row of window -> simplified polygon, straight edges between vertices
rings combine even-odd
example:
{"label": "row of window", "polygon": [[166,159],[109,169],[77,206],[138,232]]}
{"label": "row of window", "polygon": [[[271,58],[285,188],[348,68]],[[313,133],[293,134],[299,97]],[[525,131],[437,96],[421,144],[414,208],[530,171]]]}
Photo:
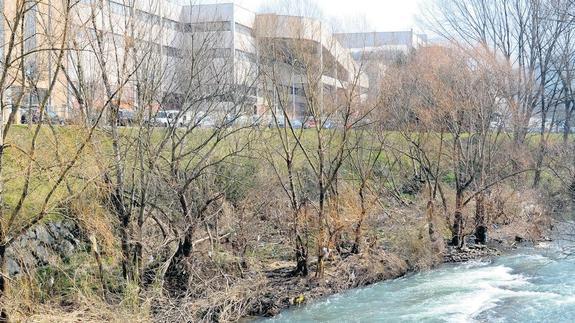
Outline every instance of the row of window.
{"label": "row of window", "polygon": [[192,23],[188,23],[184,25],[184,32],[198,32],[221,31],[231,31],[231,25],[229,21],[217,21],[213,22],[204,22]]}
{"label": "row of window", "polygon": [[[152,24],[160,25],[160,22],[166,28],[178,31],[181,30],[180,23],[174,20],[167,18],[162,18],[159,16],[136,8],[136,17],[140,20]],[[128,16],[130,13],[130,8],[123,3],[122,0],[108,0],[110,12],[123,16]],[[91,4],[95,3],[95,0],[81,0],[82,3],[87,4]]]}
{"label": "row of window", "polygon": [[155,15],[138,9],[136,11],[136,17],[143,22],[155,25],[160,25],[161,21],[161,20],[160,16]]}
{"label": "row of window", "polygon": [[302,84],[295,84],[294,86],[288,85],[275,85],[274,84],[273,89],[268,88],[267,90],[260,89],[260,91],[265,92],[268,97],[273,98],[277,98],[277,96],[281,93],[282,96],[286,95],[290,97],[293,95],[303,97],[305,96],[305,89]]}
{"label": "row of window", "polygon": [[181,31],[181,24],[178,22],[174,20],[172,20],[168,18],[163,18],[163,27],[166,28],[176,31]]}
{"label": "row of window", "polygon": [[182,50],[174,47],[168,46],[164,46],[164,55],[168,56],[169,57],[174,57],[181,58],[183,57],[182,52]]}
{"label": "row of window", "polygon": [[231,50],[228,48],[212,48],[207,51],[207,55],[208,53],[209,57],[218,58],[227,58],[231,57]]}
{"label": "row of window", "polygon": [[[0,62],[3,62],[4,58],[4,23],[0,23]],[[0,12],[4,13],[4,0],[0,0]]]}
{"label": "row of window", "polygon": [[257,56],[253,53],[247,52],[240,50],[236,50],[236,57],[241,60],[247,61],[255,63],[257,62]]}
{"label": "row of window", "polygon": [[29,3],[27,9],[25,16],[24,45],[26,52],[36,48],[37,43],[36,42],[37,31],[36,27],[37,21],[36,22],[37,9],[37,5],[34,3]]}
{"label": "row of window", "polygon": [[[183,29],[186,32],[197,32],[220,31],[231,31],[231,23],[227,21],[202,22],[182,24],[174,20],[167,18],[161,18],[161,17],[139,9],[137,9],[136,14],[137,18],[146,22],[159,25],[162,21],[164,27],[174,30],[179,31]],[[111,13],[113,13],[124,16],[129,15],[129,8],[120,1],[122,0],[108,0]],[[234,27],[238,33],[253,37],[254,35],[253,29],[237,22]],[[96,0],[81,0],[82,3],[87,4],[93,4]]]}
{"label": "row of window", "polygon": [[236,32],[252,37],[254,37],[254,34],[253,29],[242,24],[236,23],[235,26]]}
{"label": "row of window", "polygon": [[[189,23],[185,24],[184,30],[187,32],[216,32],[231,31],[231,23],[228,21],[215,21],[211,22],[205,22]],[[235,23],[235,28],[236,32],[252,37],[254,36],[253,29],[244,25],[239,23]]]}

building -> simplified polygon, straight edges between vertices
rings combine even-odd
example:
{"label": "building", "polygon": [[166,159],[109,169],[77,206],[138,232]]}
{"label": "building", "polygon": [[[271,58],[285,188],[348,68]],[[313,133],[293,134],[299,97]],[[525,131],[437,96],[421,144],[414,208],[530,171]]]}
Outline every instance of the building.
{"label": "building", "polygon": [[355,57],[366,51],[371,52],[386,52],[391,54],[396,53],[396,54],[401,53],[405,54],[413,50],[427,45],[427,36],[424,34],[417,33],[413,30],[407,31],[377,32],[335,33],[334,37],[338,39],[344,47],[350,49]]}
{"label": "building", "polygon": [[[0,0],[0,9],[3,15],[0,25],[0,70],[5,77],[1,88],[3,104],[5,108],[3,117],[6,121],[12,111],[16,112],[15,106],[22,106],[26,107],[37,106],[45,100],[48,106],[65,103],[66,97],[62,91],[54,91],[51,95],[47,95],[52,79],[57,84],[62,84],[66,82],[64,76],[59,73],[55,63],[55,51],[50,50],[61,40],[64,34],[62,18],[57,14],[61,8],[61,3],[56,1],[24,2],[22,7],[17,7],[17,1],[7,0]],[[19,120],[19,112],[12,116]],[[13,36],[11,30],[15,30]]]}
{"label": "building", "polygon": [[[262,61],[259,68],[266,69],[274,68],[275,74],[275,92],[282,92],[281,89],[285,89],[284,110],[292,117],[301,119],[305,118],[309,111],[310,100],[309,96],[313,95],[321,101],[322,108],[329,109],[328,103],[334,104],[340,94],[348,88],[351,82],[357,81],[359,91],[367,89],[369,85],[367,77],[352,57],[350,51],[346,49],[337,41],[324,23],[315,19],[303,17],[272,14],[262,14],[256,16],[256,32],[258,43],[258,48]],[[264,101],[272,109],[282,98],[269,95]],[[266,56],[271,55],[271,59],[265,60]],[[360,77],[355,77],[358,72]],[[262,73],[268,75],[271,73]]]}
{"label": "building", "polygon": [[374,94],[375,90],[380,83],[387,66],[401,59],[413,51],[428,45],[428,40],[427,35],[418,33],[412,30],[406,31],[376,32],[336,33],[334,36],[342,45],[350,51],[355,60],[367,65],[366,68],[372,90],[371,93]]}
{"label": "building", "polygon": [[[138,69],[138,77],[148,79],[165,78],[160,85],[160,97],[156,101],[161,108],[181,109],[192,87],[196,92],[225,91],[225,95],[205,94],[205,111],[217,104],[217,109],[239,108],[247,114],[265,114],[280,103],[280,92],[284,92],[291,116],[300,118],[308,114],[310,92],[314,88],[321,92],[321,100],[328,95],[336,96],[347,88],[350,82],[358,81],[362,98],[371,83],[376,85],[379,76],[371,68],[367,74],[362,69],[362,59],[367,58],[375,63],[375,53],[405,53],[426,43],[425,36],[412,32],[335,34],[322,22],[311,18],[270,14],[257,14],[236,4],[188,5],[169,0],[81,0],[73,7],[67,37],[71,49],[67,52],[58,76],[55,61],[56,53],[48,49],[64,35],[61,0],[32,3],[23,21],[24,50],[45,49],[27,59],[25,77],[14,75],[16,81],[7,95],[8,101],[25,108],[37,105],[47,91],[53,75],[57,80],[46,107],[66,119],[74,118],[83,109],[88,109],[90,105],[78,101],[78,84],[94,84],[91,95],[92,103],[104,103],[106,90],[102,85],[102,75],[121,89],[115,96],[120,107],[135,109],[145,104],[139,101],[143,88],[130,71]],[[186,77],[185,69],[198,62],[200,58],[207,67],[205,72],[194,75],[196,82],[192,84]],[[7,18],[0,34],[5,40],[8,33],[6,26],[14,10],[13,2],[0,0],[0,5]],[[267,65],[278,70],[276,87],[260,81]],[[308,66],[321,66],[317,76],[306,75],[301,67],[304,60]],[[269,46],[283,47],[282,57],[270,55]],[[178,79],[164,77],[178,73],[184,75]]]}

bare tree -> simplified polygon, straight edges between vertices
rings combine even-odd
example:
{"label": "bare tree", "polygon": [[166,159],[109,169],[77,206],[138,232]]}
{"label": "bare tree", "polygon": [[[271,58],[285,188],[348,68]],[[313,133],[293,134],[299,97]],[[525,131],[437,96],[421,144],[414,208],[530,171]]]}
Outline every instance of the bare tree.
{"label": "bare tree", "polygon": [[[50,99],[58,84],[62,64],[66,55],[69,32],[71,24],[71,12],[75,4],[70,1],[55,2],[48,5],[35,1],[18,1],[13,4],[13,16],[4,18],[2,23],[9,28],[8,40],[3,48],[4,52],[2,59],[3,67],[0,79],[2,110],[0,124],[2,136],[0,162],[0,171],[2,187],[0,197],[4,201],[7,194],[16,196],[15,204],[8,209],[2,208],[0,214],[2,225],[0,232],[0,262],[2,269],[0,280],[0,303],[3,304],[9,278],[5,271],[6,253],[17,239],[34,227],[42,223],[60,204],[75,198],[91,183],[91,179],[76,182],[75,189],[71,189],[68,181],[77,171],[76,167],[84,155],[95,130],[90,128],[85,135],[79,138],[77,146],[64,157],[59,151],[59,145],[54,153],[57,164],[52,166],[43,165],[38,159],[40,146],[47,143],[49,137],[56,141],[61,140],[60,133],[53,128],[47,115]],[[19,112],[26,83],[28,83],[28,96],[38,95],[38,119],[32,128],[30,142],[21,144],[11,141],[12,127]],[[20,170],[23,182],[14,189],[6,190],[4,184],[9,178],[10,169],[4,163],[7,153],[15,154],[24,159],[24,168]],[[45,181],[46,189],[39,192],[34,189],[32,183],[39,178]],[[49,17],[48,23],[40,19],[41,10],[57,13]],[[8,314],[2,304],[0,321],[8,321]],[[12,90],[12,106],[6,106],[8,89]],[[39,64],[43,61],[57,68],[46,70]],[[54,21],[59,23],[59,28],[51,28]],[[7,112],[11,113],[8,119],[3,119]],[[52,130],[46,133],[47,126]],[[29,105],[27,113],[32,112]],[[31,67],[38,68],[31,71]],[[67,188],[63,191],[64,184]]]}
{"label": "bare tree", "polygon": [[448,40],[469,48],[480,46],[488,48],[495,57],[502,56],[510,68],[516,70],[516,73],[508,73],[508,79],[505,83],[509,93],[515,93],[507,97],[507,104],[511,109],[511,124],[518,151],[528,148],[524,145],[531,119],[538,114],[540,119],[538,150],[535,156],[535,171],[533,181],[534,188],[539,184],[547,145],[546,134],[551,127],[549,118],[554,114],[558,95],[561,91],[558,75],[553,68],[554,57],[562,44],[562,36],[571,29],[572,22],[568,12],[569,1],[533,1],[517,0],[495,1],[461,1],[441,0],[428,7],[425,20],[434,31]]}
{"label": "bare tree", "polygon": [[[324,263],[330,252],[330,246],[338,229],[331,227],[327,213],[328,208],[336,208],[335,200],[331,197],[337,195],[336,182],[344,161],[349,155],[351,130],[365,115],[367,109],[362,109],[362,99],[367,87],[363,73],[363,66],[354,62],[335,39],[326,37],[327,31],[325,26],[319,21],[307,18],[288,16],[263,15],[260,19],[261,33],[259,37],[264,59],[264,85],[270,94],[267,101],[274,126],[279,127],[285,124],[285,128],[277,131],[284,145],[283,157],[292,155],[296,146],[311,173],[306,180],[311,182],[314,187],[314,197],[309,199],[316,212],[317,233],[315,239],[318,261],[316,277],[323,277]],[[299,90],[305,95],[296,95],[293,75],[297,75]],[[296,256],[301,253],[301,244],[296,234]],[[290,30],[282,37],[273,34],[278,30]],[[310,128],[304,139],[300,128],[305,126]],[[334,77],[333,83],[326,82],[324,76]],[[299,98],[301,108],[295,108]],[[291,28],[282,28],[289,24]],[[291,86],[292,92],[286,91]],[[290,145],[289,140],[296,143]],[[296,207],[294,213],[298,212]]]}

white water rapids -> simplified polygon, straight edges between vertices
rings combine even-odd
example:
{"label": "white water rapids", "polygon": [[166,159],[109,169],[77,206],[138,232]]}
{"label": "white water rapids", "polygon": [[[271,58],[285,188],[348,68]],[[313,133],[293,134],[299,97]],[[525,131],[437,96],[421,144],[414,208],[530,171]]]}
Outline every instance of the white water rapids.
{"label": "white water rapids", "polygon": [[277,322],[554,322],[575,322],[575,254],[556,244],[542,248],[523,249],[511,254],[486,262],[473,262],[462,264],[450,264],[431,271],[415,274],[391,281],[379,283],[365,288],[353,290],[304,306],[286,311],[271,320]]}

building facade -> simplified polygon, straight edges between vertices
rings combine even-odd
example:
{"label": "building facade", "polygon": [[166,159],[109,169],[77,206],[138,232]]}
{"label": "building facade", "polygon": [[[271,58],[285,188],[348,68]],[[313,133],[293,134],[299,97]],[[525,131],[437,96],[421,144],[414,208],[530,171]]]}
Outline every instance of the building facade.
{"label": "building facade", "polygon": [[419,48],[429,45],[427,35],[415,32],[413,29],[408,31],[374,32],[336,33],[334,36],[344,47],[348,49],[355,60],[365,65],[371,88],[370,94],[375,97],[377,87],[381,82],[382,78],[385,74],[386,68],[391,64],[400,60]]}
{"label": "building facade", "polygon": [[[189,98],[191,86],[200,94],[225,88],[226,95],[206,95],[206,101],[215,101],[223,109],[237,105],[248,114],[264,114],[277,107],[280,101],[280,92],[285,92],[284,104],[290,106],[290,115],[300,118],[308,113],[310,94],[316,87],[322,98],[327,94],[344,91],[352,82],[357,82],[360,89],[368,89],[370,83],[379,80],[372,70],[363,71],[361,60],[367,57],[375,61],[375,56],[364,53],[405,52],[425,44],[425,37],[412,32],[382,33],[332,34],[328,26],[311,18],[269,14],[257,14],[236,4],[185,5],[167,0],[81,0],[71,9],[68,29],[64,31],[63,0],[46,0],[31,4],[22,20],[22,42],[18,44],[25,51],[39,51],[27,58],[24,76],[13,75],[15,82],[6,93],[4,100],[22,107],[37,106],[49,89],[50,81],[57,77],[46,108],[67,119],[73,118],[85,103],[78,101],[80,84],[86,87],[93,83],[92,103],[103,101],[110,90],[98,85],[103,77],[121,89],[115,96],[120,107],[130,109],[141,107],[142,87],[135,79],[153,80],[163,78],[160,85],[161,99],[157,99],[157,106],[179,110],[182,102]],[[0,7],[7,17],[0,31],[3,59],[7,49],[6,40],[10,32],[7,27],[15,13],[14,1],[0,0]],[[69,48],[60,67],[55,66],[56,52],[50,50],[65,34]],[[199,62],[205,65],[201,72],[196,73],[190,69]],[[321,66],[314,72],[311,76],[309,66]],[[274,85],[270,83],[270,70],[274,71]],[[281,56],[269,54],[282,48]],[[182,74],[179,78],[165,78],[173,74]],[[267,74],[268,81],[262,81]]]}

